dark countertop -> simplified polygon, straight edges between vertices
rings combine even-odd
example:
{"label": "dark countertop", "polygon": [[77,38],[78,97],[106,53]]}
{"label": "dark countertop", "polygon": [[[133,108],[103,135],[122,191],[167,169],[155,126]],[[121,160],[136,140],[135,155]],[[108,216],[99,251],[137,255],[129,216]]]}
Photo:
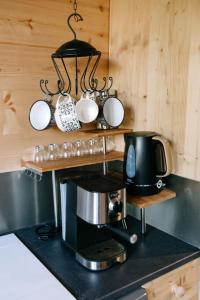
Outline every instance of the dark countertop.
{"label": "dark countertop", "polygon": [[[96,272],[87,270],[76,262],[72,251],[67,248],[61,241],[61,234],[54,238],[44,241],[40,240],[35,232],[34,228],[23,229],[16,232],[17,235],[24,243],[47,267],[66,287],[77,299],[85,299],[89,300],[100,299],[116,299],[138,288],[143,284],[172,270],[200,256],[200,250],[177,239],[161,231],[150,226],[147,226],[147,235],[144,237],[139,237],[139,241],[134,245],[128,247],[128,258],[126,262],[122,264],[116,265],[105,271]],[[133,227],[135,232],[140,236],[140,222],[132,218],[128,218],[128,223],[129,227]]]}

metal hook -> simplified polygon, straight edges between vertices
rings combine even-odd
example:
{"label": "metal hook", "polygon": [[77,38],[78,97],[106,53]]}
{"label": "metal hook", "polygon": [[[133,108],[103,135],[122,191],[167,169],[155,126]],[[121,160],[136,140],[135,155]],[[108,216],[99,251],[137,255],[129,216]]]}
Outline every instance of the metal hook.
{"label": "metal hook", "polygon": [[[99,63],[101,56],[101,52],[98,52],[97,57],[91,72],[89,76],[89,85],[91,89],[96,90],[98,83],[98,82],[95,78],[94,80],[95,73]],[[95,82],[95,87],[94,85]]]}
{"label": "metal hook", "polygon": [[91,81],[91,87],[93,91],[97,91],[98,81],[98,79],[96,79],[92,78]]}
{"label": "metal hook", "polygon": [[[53,96],[59,94],[59,91],[58,91],[54,93],[53,93],[47,88],[48,80],[45,80],[41,79],[40,82],[40,87],[43,93],[47,96]],[[44,90],[43,86],[44,84],[45,88]]]}
{"label": "metal hook", "polygon": [[64,89],[64,83],[63,86],[63,92],[66,93],[70,93],[71,91],[71,80],[68,72],[67,69],[64,59],[65,58],[61,58],[62,63],[65,71],[67,75],[68,81],[68,86],[65,92]]}
{"label": "metal hook", "polygon": [[[113,78],[111,77],[109,77],[107,81],[107,78],[105,77],[103,77],[104,83],[105,81],[103,88],[96,91],[100,93],[102,93],[100,92],[106,91],[107,94],[109,94],[109,90],[110,90],[113,84]],[[110,84],[106,89],[106,86],[108,82],[109,79],[110,83]]]}
{"label": "metal hook", "polygon": [[63,89],[64,91],[64,88],[63,84],[59,79],[58,81],[57,84],[58,82],[58,87],[60,94],[62,94],[64,97]]}
{"label": "metal hook", "polygon": [[110,77],[108,78],[110,82],[110,85],[107,89],[108,93],[111,88],[113,84],[113,77]]}
{"label": "metal hook", "polygon": [[103,77],[104,85],[100,90],[97,91],[100,92],[104,90],[106,86],[107,82],[107,78],[105,77]]}
{"label": "metal hook", "polygon": [[44,80],[42,78],[40,81],[40,87],[43,93],[46,95],[47,93],[43,88]]}
{"label": "metal hook", "polygon": [[72,27],[70,23],[70,20],[73,16],[76,22],[83,21],[83,19],[81,15],[77,13],[74,13],[69,16],[67,21],[68,25],[68,26],[72,32],[74,36],[74,39],[76,39],[76,33]]}
{"label": "metal hook", "polygon": [[[62,91],[64,88],[65,83],[62,75],[60,70],[59,69],[59,68],[54,57],[52,56],[54,55],[51,56],[53,64],[57,74],[58,78],[57,84],[58,86],[59,92],[61,88]],[[61,59],[63,59],[62,57]]]}
{"label": "metal hook", "polygon": [[29,169],[25,169],[24,173],[25,173],[26,176],[32,176],[32,171]]}
{"label": "metal hook", "polygon": [[67,92],[61,87],[60,88],[60,84],[59,86],[58,84],[59,92],[62,96],[65,96]]}
{"label": "metal hook", "polygon": [[84,93],[85,92],[90,90],[86,87],[86,81],[85,83],[87,71],[91,60],[92,58],[92,56],[89,56],[88,59],[85,69],[81,77],[80,82],[81,89]]}
{"label": "metal hook", "polygon": [[48,93],[48,95],[52,95],[52,94],[48,88],[47,86],[48,82],[48,80],[45,80],[44,83],[46,89]]}
{"label": "metal hook", "polygon": [[40,182],[42,179],[42,175],[40,174],[35,173],[34,175],[34,179],[38,182]]}

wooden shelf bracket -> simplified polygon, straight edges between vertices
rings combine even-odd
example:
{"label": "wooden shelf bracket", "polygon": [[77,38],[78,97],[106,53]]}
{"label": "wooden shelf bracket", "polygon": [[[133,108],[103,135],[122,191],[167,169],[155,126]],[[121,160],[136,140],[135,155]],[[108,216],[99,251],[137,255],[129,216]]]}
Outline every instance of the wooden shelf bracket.
{"label": "wooden shelf bracket", "polygon": [[131,204],[140,209],[141,221],[141,231],[142,235],[145,235],[146,233],[146,222],[145,218],[146,218],[145,214],[146,212],[146,208],[152,205],[156,204],[172,199],[176,197],[176,193],[173,191],[169,189],[165,188],[157,194],[147,196],[143,196],[133,195],[127,194],[127,202]]}

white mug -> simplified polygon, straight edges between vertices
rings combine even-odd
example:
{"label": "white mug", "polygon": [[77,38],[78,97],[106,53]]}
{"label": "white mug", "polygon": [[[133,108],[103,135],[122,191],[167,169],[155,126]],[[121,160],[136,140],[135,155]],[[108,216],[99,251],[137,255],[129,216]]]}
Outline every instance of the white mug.
{"label": "white mug", "polygon": [[60,130],[64,132],[68,131],[72,131],[77,130],[81,128],[75,109],[75,101],[69,94],[65,94],[64,96],[61,94],[60,94],[57,101],[56,106],[55,115],[55,119],[57,126]]}
{"label": "white mug", "polygon": [[54,106],[52,104],[52,99],[48,100],[47,98],[44,100],[39,100],[33,103],[33,104],[30,109],[29,114],[29,121],[31,125],[35,130],[40,130],[38,131],[44,130],[51,126],[55,124],[54,114],[55,110]]}
{"label": "white mug", "polygon": [[78,119],[83,123],[89,123],[94,121],[97,117],[99,112],[99,108],[96,102],[94,101],[96,100],[95,95],[94,93],[87,92],[83,94],[82,94],[81,98],[76,104],[76,111]]}
{"label": "white mug", "polygon": [[120,126],[123,121],[124,117],[124,108],[121,102],[118,98],[114,97],[109,97],[105,102],[103,106],[103,117],[105,121],[110,127],[114,128]]}

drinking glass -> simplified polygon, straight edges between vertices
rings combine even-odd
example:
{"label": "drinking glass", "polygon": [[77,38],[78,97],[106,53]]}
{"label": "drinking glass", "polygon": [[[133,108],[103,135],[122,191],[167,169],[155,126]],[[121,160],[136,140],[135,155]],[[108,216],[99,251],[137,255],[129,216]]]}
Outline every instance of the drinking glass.
{"label": "drinking glass", "polygon": [[79,157],[83,155],[82,145],[82,141],[80,140],[78,140],[73,143],[74,147],[75,156]]}
{"label": "drinking glass", "polygon": [[58,144],[53,144],[54,147],[55,159],[59,159],[62,158],[62,151],[61,153],[60,148]]}
{"label": "drinking glass", "polygon": [[41,145],[37,145],[36,147],[35,145],[34,154],[34,161],[36,162],[40,162],[44,160],[43,153],[44,147]]}
{"label": "drinking glass", "polygon": [[104,152],[103,142],[103,138],[100,137],[97,141],[97,151],[96,152],[100,154],[103,154]]}
{"label": "drinking glass", "polygon": [[87,141],[88,148],[88,152],[91,156],[92,155],[97,153],[97,140],[95,139],[91,139]]}
{"label": "drinking glass", "polygon": [[56,154],[54,144],[49,144],[48,147],[48,160],[55,160],[56,158]]}
{"label": "drinking glass", "polygon": [[82,151],[83,156],[84,155],[88,155],[89,151],[87,141],[83,140],[81,143],[83,144],[81,145]]}
{"label": "drinking glass", "polygon": [[72,144],[68,142],[64,142],[62,146],[62,152],[61,150],[62,154],[62,158],[68,158],[73,156],[72,149]]}

